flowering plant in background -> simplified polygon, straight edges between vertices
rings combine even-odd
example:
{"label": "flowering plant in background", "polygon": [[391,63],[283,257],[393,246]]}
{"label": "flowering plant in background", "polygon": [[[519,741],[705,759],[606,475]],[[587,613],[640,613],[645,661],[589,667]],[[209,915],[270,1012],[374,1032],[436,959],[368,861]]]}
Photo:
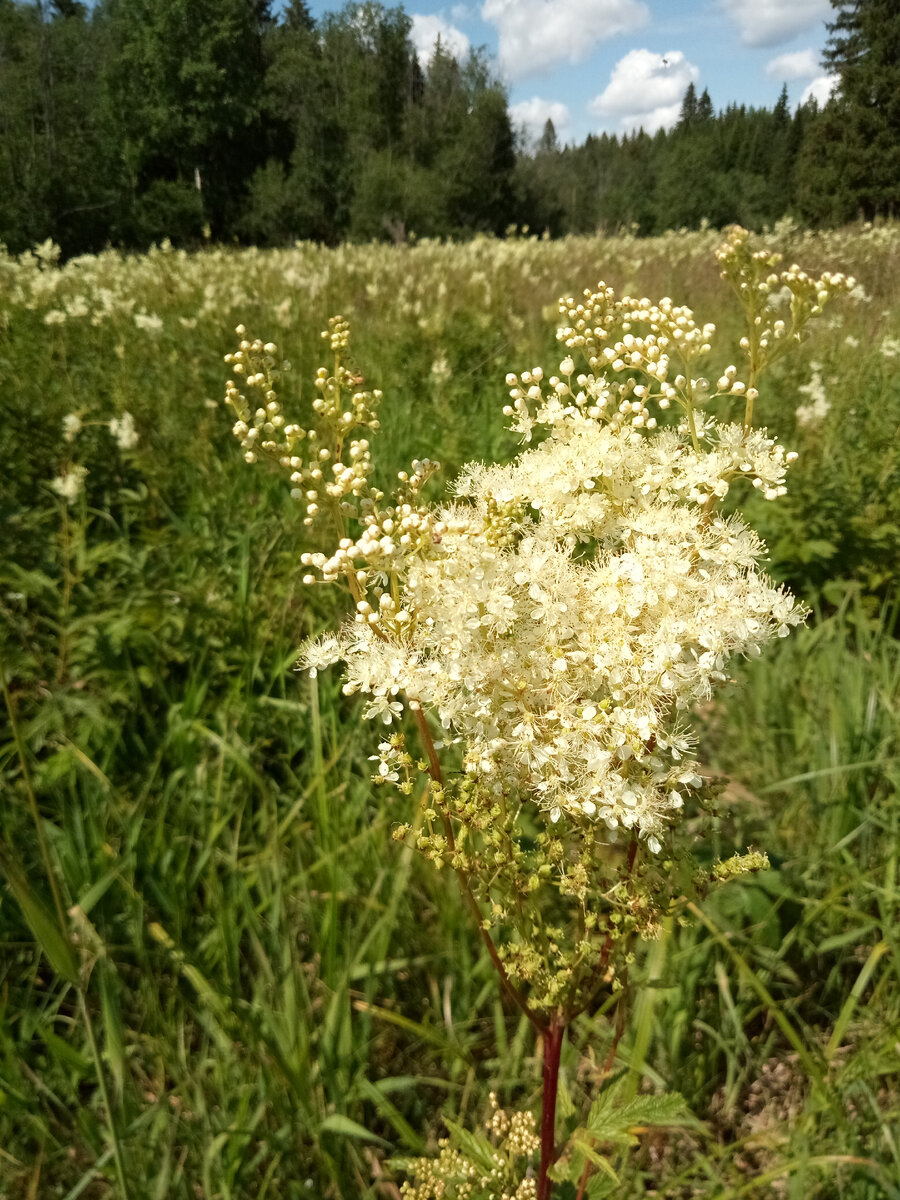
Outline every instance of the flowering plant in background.
{"label": "flowering plant in background", "polygon": [[[726,681],[733,656],[754,656],[805,618],[805,609],[761,570],[765,547],[739,515],[723,516],[717,507],[734,485],[752,486],[770,501],[782,496],[793,455],[752,421],[760,374],[798,341],[832,295],[851,289],[853,280],[829,272],[815,280],[795,266],[781,271],[778,254],[752,248],[746,231],[734,228],[717,254],[723,275],[735,287],[747,314],[746,370],[731,365],[711,384],[698,365],[710,353],[716,330],[673,301],[618,297],[609,286],[560,300],[558,338],[565,352],[555,375],[538,368],[507,376],[507,415],[524,446],[509,465],[469,464],[441,503],[427,503],[423,493],[438,464],[415,460],[390,499],[374,484],[369,433],[378,429],[379,391],[367,391],[348,359],[348,323],[334,317],[325,336],[335,363],[317,372],[313,422],[286,421],[276,391],[284,367],[274,344],[251,340],[241,325],[225,400],[237,415],[234,430],[250,463],[267,457],[286,471],[306,524],[330,531],[330,542],[302,556],[306,583],[344,586],[353,610],[341,627],[304,645],[299,663],[313,673],[342,661],[345,694],[361,694],[364,715],[386,726],[375,756],[375,781],[411,795],[423,775],[420,819],[397,827],[438,868],[454,872],[508,999],[529,1018],[543,1046],[541,1128],[531,1138],[525,1115],[490,1119],[494,1140],[454,1128],[438,1159],[408,1163],[405,1193],[420,1200],[456,1196],[547,1200],[555,1180],[572,1180],[582,1196],[601,1159],[596,1146],[623,1140],[637,1123],[678,1124],[690,1119],[674,1097],[653,1097],[597,1106],[560,1147],[556,1115],[559,1062],[566,1029],[579,1014],[604,1006],[611,1018],[609,1070],[624,1026],[629,973],[638,943],[658,936],[663,923],[720,882],[767,865],[756,850],[701,868],[693,852],[697,820],[687,832],[684,816],[709,813],[717,789],[699,769],[691,710]],[[744,410],[736,422],[717,418],[713,401],[738,398]],[[418,744],[410,747],[400,721],[408,709],[417,728]],[[787,321],[769,297],[791,295]]]}
{"label": "flowering plant in background", "polygon": [[[84,420],[80,414],[72,412],[65,415],[62,422],[63,440],[68,444],[72,445],[85,427],[102,426],[108,427],[110,435],[120,450],[133,450],[140,441],[132,413],[125,411],[121,417],[113,417],[108,420]],[[60,474],[50,481],[50,488],[69,505],[73,505],[83,491],[85,480],[90,471],[82,464],[67,461]]]}

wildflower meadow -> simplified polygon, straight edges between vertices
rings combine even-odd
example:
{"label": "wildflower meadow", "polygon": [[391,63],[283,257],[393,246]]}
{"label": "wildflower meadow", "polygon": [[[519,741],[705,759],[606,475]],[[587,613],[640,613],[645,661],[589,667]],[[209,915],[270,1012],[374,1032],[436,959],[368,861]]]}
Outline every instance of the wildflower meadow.
{"label": "wildflower meadow", "polygon": [[538,1200],[601,1196],[900,1198],[900,939],[897,932],[900,753],[900,382],[900,226],[886,222],[812,234],[784,221],[756,239],[739,230],[543,239],[527,235],[328,248],[111,251],[60,261],[54,244],[0,259],[0,392],[3,396],[0,588],[0,1196]]}

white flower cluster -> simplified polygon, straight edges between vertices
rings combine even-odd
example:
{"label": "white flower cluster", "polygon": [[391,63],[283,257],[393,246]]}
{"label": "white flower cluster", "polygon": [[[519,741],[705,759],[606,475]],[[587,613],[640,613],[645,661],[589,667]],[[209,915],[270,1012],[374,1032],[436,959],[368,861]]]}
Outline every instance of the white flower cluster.
{"label": "white flower cluster", "polygon": [[78,464],[72,464],[65,473],[54,478],[50,485],[53,491],[61,497],[70,505],[76,501],[84,488],[84,482],[89,470],[85,466]]}
{"label": "white flower cluster", "polygon": [[114,417],[109,422],[109,430],[120,450],[131,450],[137,446],[139,439],[134,419],[130,412],[124,411],[121,417]]}
{"label": "white flower cluster", "polygon": [[462,743],[465,769],[490,787],[536,802],[551,817],[635,830],[656,851],[667,820],[701,782],[691,751],[689,707],[725,680],[732,655],[757,655],[763,643],[801,621],[805,611],[758,570],[763,545],[740,518],[715,516],[708,501],[724,495],[733,476],[748,476],[770,498],[780,493],[788,455],[762,432],[703,420],[699,450],[686,426],[652,433],[621,420],[602,379],[577,398],[556,387],[544,398],[537,370],[526,398],[538,406],[533,416],[524,402],[514,409],[518,422],[549,429],[546,439],[505,466],[470,465],[456,484],[457,501],[437,510],[416,510],[414,553],[373,538],[370,563],[362,540],[347,543],[342,559],[305,555],[306,561],[372,590],[343,629],[305,647],[300,664],[316,669],[341,658],[346,665],[345,692],[367,695],[366,715],[389,721],[400,714],[402,695],[436,713],[445,728]]}
{"label": "white flower cluster", "polygon": [[810,365],[812,374],[807,384],[799,386],[797,390],[809,397],[809,402],[798,406],[795,413],[798,426],[805,427],[815,427],[821,424],[831,409],[831,405],[827,395],[821,372],[821,366],[813,361]]}

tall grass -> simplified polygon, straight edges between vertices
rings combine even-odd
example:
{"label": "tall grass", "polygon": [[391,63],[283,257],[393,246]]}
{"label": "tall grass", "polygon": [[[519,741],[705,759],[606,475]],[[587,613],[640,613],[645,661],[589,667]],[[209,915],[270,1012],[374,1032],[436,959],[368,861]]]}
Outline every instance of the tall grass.
{"label": "tall grass", "polygon": [[[600,278],[653,295],[666,291],[737,327],[698,237],[478,244],[465,248],[182,256],[75,265],[44,300],[7,265],[0,347],[3,555],[0,565],[0,656],[21,738],[5,713],[0,735],[0,835],[36,903],[53,912],[24,781],[30,772],[101,1059],[99,1074],[75,988],[49,959],[12,889],[0,890],[0,1196],[113,1196],[117,1144],[133,1197],[392,1197],[385,1159],[420,1149],[440,1131],[439,1114],[477,1116],[491,1084],[505,1097],[537,1087],[531,1031],[496,999],[492,976],[452,886],[389,838],[408,807],[369,786],[373,740],[333,679],[303,680],[290,671],[298,641],[327,620],[329,599],[298,584],[304,531],[280,481],[240,464],[222,407],[220,358],[237,318],[286,345],[303,398],[318,354],[317,333],[333,310],[355,317],[356,355],[370,385],[384,387],[382,461],[393,472],[416,454],[458,462],[512,452],[499,417],[505,371],[546,360],[553,343],[552,299]],[[723,892],[702,921],[669,930],[642,967],[652,983],[616,1059],[638,1089],[659,1080],[683,1092],[707,1132],[648,1142],[622,1171],[622,1195],[878,1197],[897,1194],[900,1160],[898,1057],[897,814],[900,660],[890,612],[877,619],[877,588],[859,604],[840,598],[771,658],[748,666],[724,706],[707,713],[709,768],[727,774],[716,852],[756,844],[770,851],[774,870]],[[873,348],[899,312],[891,244],[863,231],[814,250],[863,276],[874,299],[821,339],[846,379]],[[83,499],[67,510],[47,485],[67,456],[60,421],[69,410],[100,421],[126,409],[136,416],[141,444],[120,453],[102,423],[86,427],[73,451],[91,470]],[[77,318],[46,325],[46,313],[74,294],[98,295],[102,286],[127,292],[164,323],[157,335],[139,329],[125,305],[97,325]],[[575,1098],[596,1079],[610,1035],[603,1018],[583,1019],[563,1064],[565,1089]],[[771,426],[796,405],[793,376],[776,379]],[[444,355],[451,375],[431,370]]]}

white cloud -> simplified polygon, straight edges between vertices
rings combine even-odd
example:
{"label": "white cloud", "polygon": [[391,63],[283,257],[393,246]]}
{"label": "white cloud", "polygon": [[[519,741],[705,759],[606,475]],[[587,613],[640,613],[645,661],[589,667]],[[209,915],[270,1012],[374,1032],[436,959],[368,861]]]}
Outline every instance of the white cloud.
{"label": "white cloud", "polygon": [[633,31],[647,23],[650,15],[647,5],[640,0],[485,0],[481,10],[482,19],[496,26],[499,42],[498,53],[500,68],[507,78],[516,79],[546,71],[562,64],[584,61],[598,43],[620,34]]}
{"label": "white cloud", "polygon": [[721,0],[725,9],[738,25],[744,46],[757,47],[773,46],[788,41],[798,34],[824,21],[831,12],[830,0]]}
{"label": "white cloud", "polygon": [[820,71],[818,54],[810,48],[798,51],[785,53],[772,58],[765,66],[765,74],[781,81],[790,81],[813,78]]}
{"label": "white cloud", "polygon": [[801,97],[801,104],[805,104],[813,96],[820,107],[825,104],[839,83],[839,75],[834,75],[822,75],[814,79],[806,88]]}
{"label": "white cloud", "polygon": [[470,44],[467,37],[462,31],[450,24],[438,15],[427,15],[412,13],[411,17],[412,27],[410,36],[420,62],[425,65],[433,56],[436,42],[440,37],[442,48],[460,61],[469,54]]}
{"label": "white cloud", "polygon": [[512,105],[510,111],[513,124],[516,128],[524,126],[530,139],[537,140],[542,135],[547,119],[551,120],[558,135],[562,141],[571,124],[571,115],[567,106],[562,102],[533,97],[531,99]]}
{"label": "white cloud", "polygon": [[621,131],[632,131],[642,127],[648,132],[671,127],[677,121],[684,95],[689,85],[699,78],[699,70],[679,51],[670,51],[662,55],[643,49],[635,49],[626,54],[614,67],[606,89],[590,102],[588,108],[593,115],[606,119],[617,119]]}

